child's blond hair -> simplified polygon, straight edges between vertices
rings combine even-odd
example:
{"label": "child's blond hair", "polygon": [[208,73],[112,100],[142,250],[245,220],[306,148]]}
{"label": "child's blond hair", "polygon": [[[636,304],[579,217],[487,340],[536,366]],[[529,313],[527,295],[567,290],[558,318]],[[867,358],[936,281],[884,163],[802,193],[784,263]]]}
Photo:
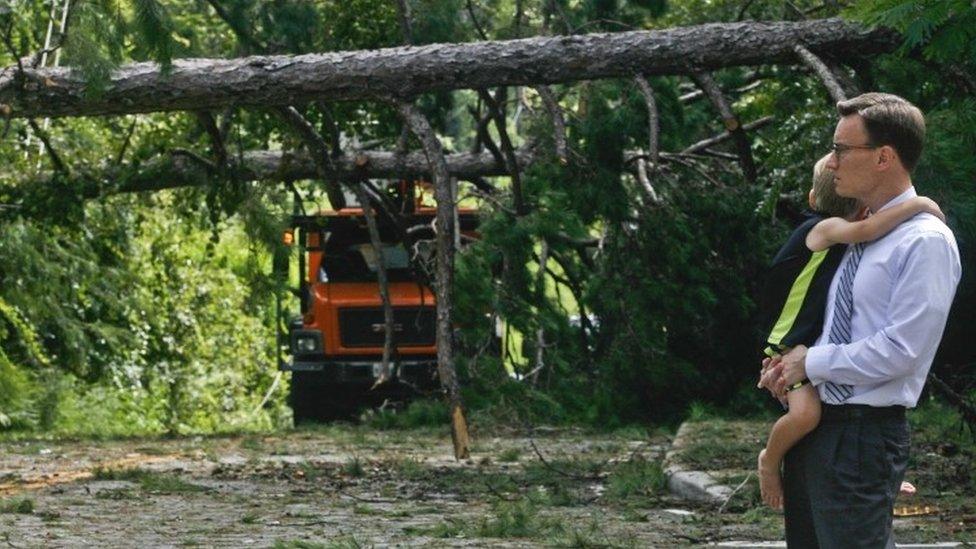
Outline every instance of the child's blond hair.
{"label": "child's blond hair", "polygon": [[834,178],[834,172],[826,166],[829,155],[820,159],[815,165],[813,173],[812,192],[812,206],[816,212],[832,217],[849,218],[859,210],[860,204],[858,199],[842,197],[836,193]]}

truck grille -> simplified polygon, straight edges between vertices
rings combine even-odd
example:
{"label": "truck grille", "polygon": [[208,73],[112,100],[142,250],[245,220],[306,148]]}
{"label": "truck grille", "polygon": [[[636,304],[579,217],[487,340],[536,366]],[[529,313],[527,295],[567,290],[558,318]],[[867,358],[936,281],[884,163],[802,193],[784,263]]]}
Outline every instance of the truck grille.
{"label": "truck grille", "polygon": [[[339,310],[340,341],[343,347],[382,347],[384,343],[385,331],[383,308],[344,308]],[[422,307],[401,308],[394,308],[394,342],[399,346],[430,346],[435,344],[435,334],[436,312],[434,307]]]}

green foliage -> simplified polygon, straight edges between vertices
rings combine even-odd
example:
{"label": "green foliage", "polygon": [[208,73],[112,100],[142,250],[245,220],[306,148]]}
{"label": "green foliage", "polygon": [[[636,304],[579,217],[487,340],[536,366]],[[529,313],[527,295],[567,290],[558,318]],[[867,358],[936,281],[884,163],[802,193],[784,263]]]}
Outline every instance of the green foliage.
{"label": "green foliage", "polygon": [[[19,427],[37,424],[57,431],[92,434],[237,430],[243,428],[268,428],[282,420],[283,396],[279,393],[266,410],[254,409],[273,379],[271,342],[260,327],[271,311],[269,301],[239,290],[245,277],[265,268],[250,265],[258,251],[239,244],[243,238],[232,230],[226,231],[228,243],[208,252],[207,233],[121,200],[112,206],[89,205],[84,232],[72,227],[39,227],[23,220],[6,224],[0,252],[11,260],[0,269],[4,337],[0,339],[4,415],[17,411]],[[44,381],[39,392],[25,388]]]}
{"label": "green foliage", "polygon": [[844,15],[873,26],[882,26],[896,29],[903,35],[902,53],[906,54],[917,48],[929,59],[945,62],[954,62],[962,60],[976,61],[976,8],[967,0],[880,0],[872,2],[853,3]]}
{"label": "green foliage", "polygon": [[360,478],[365,475],[365,471],[362,460],[358,457],[353,457],[344,464],[342,470],[345,475],[354,478]]}
{"label": "green foliage", "polygon": [[[696,423],[693,437],[687,441],[680,454],[680,460],[694,470],[712,471],[735,468],[747,470],[751,470],[755,467],[758,450],[763,446],[768,429],[756,429],[756,423],[712,417],[706,421]],[[721,440],[722,444],[716,444],[716,440]]]}
{"label": "green foliage", "polygon": [[202,486],[185,481],[176,475],[137,468],[120,469],[102,468],[95,468],[92,476],[96,480],[122,480],[137,483],[145,492],[164,494],[177,494],[199,492],[207,489]]}
{"label": "green foliage", "polygon": [[[466,20],[457,16],[465,10],[465,0],[406,0],[411,7],[411,15],[415,18],[412,22],[414,41],[417,44],[456,42],[471,31],[464,28]],[[394,28],[399,29],[398,25]]]}
{"label": "green foliage", "polygon": [[614,469],[608,480],[606,496],[609,501],[618,501],[640,495],[647,496],[666,492],[667,486],[667,478],[662,469],[660,462],[641,459],[633,459],[626,462],[618,464]]}
{"label": "green foliage", "polygon": [[29,498],[15,498],[17,499],[12,499],[0,501],[0,513],[7,514],[33,514],[35,507],[33,500]]}
{"label": "green foliage", "polygon": [[367,416],[366,424],[376,429],[413,429],[425,427],[438,427],[443,425],[449,417],[448,408],[445,402],[439,399],[419,399],[409,403],[407,407],[401,411],[391,410],[384,410]]}
{"label": "green foliage", "polygon": [[145,50],[150,54],[151,58],[159,62],[163,73],[168,73],[171,69],[175,46],[172,38],[173,24],[165,6],[155,0],[134,0],[135,24],[143,40]]}
{"label": "green foliage", "polygon": [[971,453],[976,454],[976,434],[971,425],[967,424],[957,409],[945,403],[931,395],[927,395],[920,402],[918,407],[908,418],[914,434],[913,444],[926,445],[952,445],[961,450]]}
{"label": "green foliage", "polygon": [[527,499],[523,499],[514,502],[500,501],[493,506],[492,512],[494,516],[484,519],[478,526],[476,532],[479,537],[496,538],[529,538],[538,536],[540,532],[546,525],[544,521],[540,520],[537,507]]}
{"label": "green foliage", "polygon": [[125,22],[121,17],[119,7],[114,0],[93,0],[74,3],[71,15],[71,30],[64,45],[65,57],[65,64],[79,67],[87,82],[86,93],[91,96],[96,96],[103,91],[108,82],[112,70],[120,64],[123,58],[122,44],[124,35]]}
{"label": "green foliage", "polygon": [[513,447],[505,450],[498,456],[497,460],[500,462],[518,462],[521,456],[521,450]]}
{"label": "green foliage", "polygon": [[397,17],[395,2],[375,2],[367,0],[353,0],[351,1],[332,1],[324,3],[321,13],[322,20],[330,22],[325,28],[324,47],[333,51],[363,49],[371,49],[401,45],[403,41]]}
{"label": "green foliage", "polygon": [[28,396],[32,388],[27,374],[9,360],[7,355],[0,348],[0,428],[23,427],[30,422],[31,417],[27,409]]}
{"label": "green foliage", "polygon": [[[38,343],[36,333],[22,317],[19,311],[0,297],[0,428],[22,428],[30,423],[33,418],[28,406],[33,390],[29,374],[14,361],[39,366],[47,366],[48,362]],[[13,355],[14,359],[9,356],[8,351]]]}

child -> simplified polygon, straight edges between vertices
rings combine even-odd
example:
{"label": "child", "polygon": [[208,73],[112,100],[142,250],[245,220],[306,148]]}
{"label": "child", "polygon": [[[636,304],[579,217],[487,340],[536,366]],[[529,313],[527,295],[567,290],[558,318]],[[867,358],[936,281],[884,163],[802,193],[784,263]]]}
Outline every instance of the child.
{"label": "child", "polygon": [[[927,212],[945,219],[937,204],[926,197],[916,197],[861,220],[865,211],[856,200],[838,196],[834,190],[833,172],[826,168],[829,154],[817,162],[814,169],[813,184],[808,197],[811,208],[817,213],[796,229],[774,259],[765,296],[770,330],[764,351],[767,356],[781,355],[797,344],[810,346],[817,340],[822,329],[827,295],[832,278],[849,244],[876,240],[918,213]],[[821,409],[819,395],[808,379],[787,388],[788,411],[773,426],[765,449],[759,453],[758,470],[763,501],[775,510],[782,508],[782,486],[780,470],[785,453],[819,423]],[[913,493],[915,488],[904,482],[901,493]]]}

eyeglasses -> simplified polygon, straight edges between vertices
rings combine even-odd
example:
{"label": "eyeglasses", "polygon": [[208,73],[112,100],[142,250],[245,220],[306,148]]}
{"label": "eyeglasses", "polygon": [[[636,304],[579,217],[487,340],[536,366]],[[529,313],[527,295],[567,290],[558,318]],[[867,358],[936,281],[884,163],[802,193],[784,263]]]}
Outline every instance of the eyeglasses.
{"label": "eyeglasses", "polygon": [[864,150],[876,149],[880,147],[879,145],[868,144],[864,145],[852,145],[837,143],[831,143],[830,152],[836,156],[839,163],[845,153],[851,150],[858,149],[866,149]]}

